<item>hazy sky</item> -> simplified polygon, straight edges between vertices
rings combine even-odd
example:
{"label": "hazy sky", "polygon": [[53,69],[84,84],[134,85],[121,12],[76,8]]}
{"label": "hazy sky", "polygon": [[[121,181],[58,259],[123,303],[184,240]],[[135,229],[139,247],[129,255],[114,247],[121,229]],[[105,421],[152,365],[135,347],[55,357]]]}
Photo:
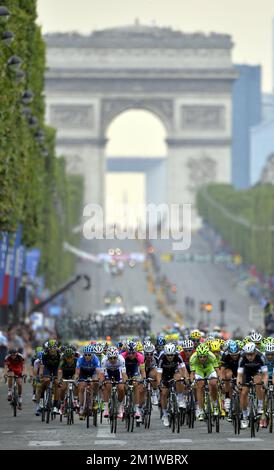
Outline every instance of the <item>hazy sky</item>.
{"label": "hazy sky", "polygon": [[234,61],[238,63],[259,64],[263,65],[263,88],[266,92],[272,89],[272,53],[271,49],[272,35],[272,20],[274,16],[274,0],[76,0],[38,0],[39,23],[43,26],[43,32],[56,31],[66,31],[73,30],[87,33],[95,29],[101,29],[111,26],[116,26],[133,23],[135,18],[139,18],[142,23],[149,24],[153,22],[161,26],[168,26],[188,32],[198,31],[208,32],[212,31],[231,34],[235,44],[233,55]]}

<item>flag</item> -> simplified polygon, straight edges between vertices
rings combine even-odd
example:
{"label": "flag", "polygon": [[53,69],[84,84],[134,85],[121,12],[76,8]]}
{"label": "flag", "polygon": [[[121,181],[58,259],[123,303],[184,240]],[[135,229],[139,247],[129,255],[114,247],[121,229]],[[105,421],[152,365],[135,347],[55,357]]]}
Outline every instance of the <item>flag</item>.
{"label": "flag", "polygon": [[4,285],[6,266],[7,257],[9,242],[9,236],[8,232],[0,232],[0,299],[1,299],[3,295]]}

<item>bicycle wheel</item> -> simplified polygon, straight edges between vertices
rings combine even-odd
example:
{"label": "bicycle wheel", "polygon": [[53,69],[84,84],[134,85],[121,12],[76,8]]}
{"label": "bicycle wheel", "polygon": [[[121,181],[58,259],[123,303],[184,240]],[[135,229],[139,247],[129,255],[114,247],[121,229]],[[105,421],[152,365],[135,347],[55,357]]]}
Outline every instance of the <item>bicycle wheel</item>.
{"label": "bicycle wheel", "polygon": [[250,407],[249,418],[250,430],[251,434],[251,438],[254,437],[255,437],[255,415],[253,403],[252,403]]}
{"label": "bicycle wheel", "polygon": [[13,390],[13,395],[11,403],[12,403],[13,411],[13,416],[16,417],[17,415],[18,398],[17,386],[15,384]]}
{"label": "bicycle wheel", "polygon": [[272,393],[269,400],[269,407],[268,411],[269,413],[269,432],[272,433],[273,431],[273,398]]}
{"label": "bicycle wheel", "polygon": [[67,425],[69,425],[73,424],[74,419],[73,418],[73,412],[74,414],[73,407],[73,398],[70,392],[68,399],[67,408],[66,413],[67,411]]}
{"label": "bicycle wheel", "polygon": [[206,411],[207,423],[207,427],[208,433],[212,433],[212,412],[210,396],[208,394],[206,404]]}
{"label": "bicycle wheel", "polygon": [[45,420],[45,400],[43,396],[43,403],[41,413],[41,421],[44,422]]}
{"label": "bicycle wheel", "polygon": [[52,393],[50,387],[47,391],[46,398],[46,423],[48,424],[50,420],[52,404]]}
{"label": "bicycle wheel", "polygon": [[219,433],[220,429],[220,418],[219,416],[215,416],[215,420],[216,432]]}

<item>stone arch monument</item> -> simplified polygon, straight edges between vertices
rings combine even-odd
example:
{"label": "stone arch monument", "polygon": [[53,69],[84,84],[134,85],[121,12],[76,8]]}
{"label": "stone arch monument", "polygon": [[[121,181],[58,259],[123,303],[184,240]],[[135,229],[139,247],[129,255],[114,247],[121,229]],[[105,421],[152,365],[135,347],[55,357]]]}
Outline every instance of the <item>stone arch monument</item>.
{"label": "stone arch monument", "polygon": [[82,36],[76,33],[46,35],[48,68],[46,80],[47,121],[57,129],[57,152],[66,156],[69,171],[83,174],[85,179],[85,201],[104,205],[104,188],[106,129],[116,116],[126,110],[135,108],[148,110],[158,116],[166,127],[168,148],[165,177],[167,203],[195,203],[195,191],[191,190],[190,180],[193,176],[193,161],[205,160],[205,155],[214,167],[214,177],[215,181],[230,182],[231,168],[231,97],[232,85],[237,75],[232,63],[231,52],[233,46],[230,36],[213,33],[206,35],[201,33],[187,34],[165,27],[136,25],[96,31],[89,36]]}

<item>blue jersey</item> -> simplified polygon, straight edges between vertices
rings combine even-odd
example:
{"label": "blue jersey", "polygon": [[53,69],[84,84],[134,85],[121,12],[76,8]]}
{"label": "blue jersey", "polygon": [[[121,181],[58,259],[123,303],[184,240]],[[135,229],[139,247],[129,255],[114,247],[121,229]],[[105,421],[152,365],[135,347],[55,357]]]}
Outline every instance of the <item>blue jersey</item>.
{"label": "blue jersey", "polygon": [[82,371],[88,372],[93,371],[98,368],[100,368],[100,362],[97,356],[95,355],[94,355],[91,360],[85,360],[87,359],[83,356],[79,357],[77,361],[76,368],[80,368],[81,372]]}
{"label": "blue jersey", "polygon": [[269,379],[271,379],[274,372],[274,360],[273,358],[270,362],[267,358],[267,355],[266,357],[266,365],[268,369],[268,373]]}

